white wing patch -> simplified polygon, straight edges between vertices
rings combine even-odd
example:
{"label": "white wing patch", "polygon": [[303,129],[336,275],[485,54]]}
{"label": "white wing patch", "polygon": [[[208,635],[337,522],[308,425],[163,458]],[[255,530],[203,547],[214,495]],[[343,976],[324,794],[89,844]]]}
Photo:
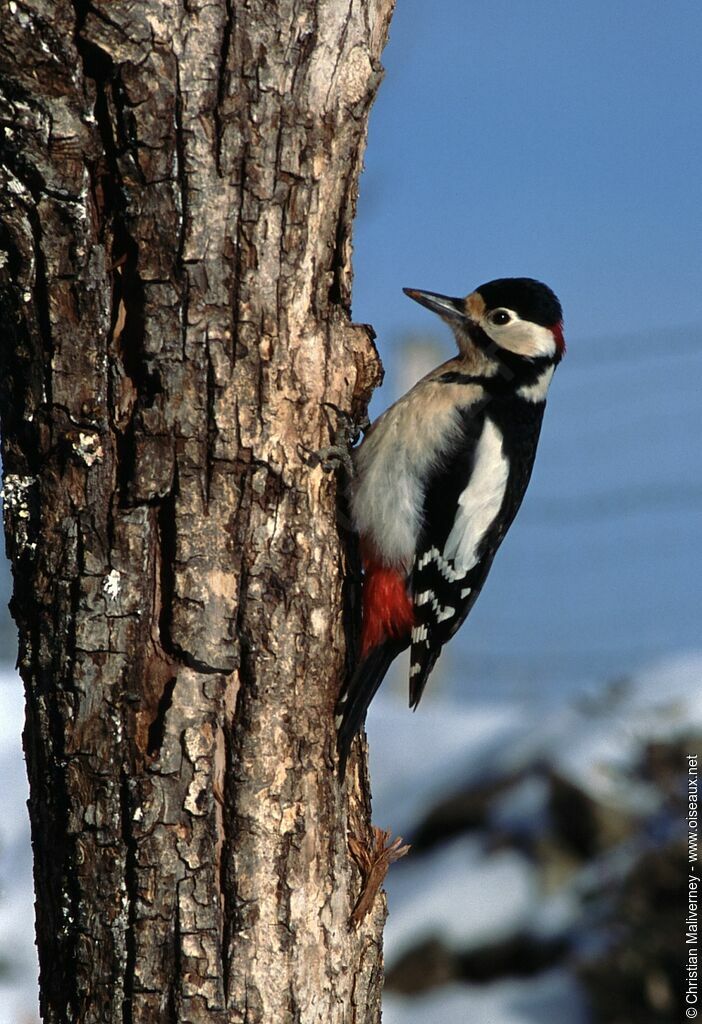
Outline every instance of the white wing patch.
{"label": "white wing patch", "polygon": [[456,567],[452,566],[447,559],[441,556],[437,550],[434,559],[441,574],[447,582],[451,583],[461,579],[465,576],[467,570],[463,570],[460,566]]}
{"label": "white wing patch", "polygon": [[[436,547],[432,547],[421,556],[416,565],[417,572],[423,570],[430,562],[434,562],[437,568],[446,581],[451,583],[464,578],[467,570],[463,571],[458,570],[445,558],[444,558]],[[417,598],[415,603],[419,604],[426,603],[426,591]]]}
{"label": "white wing patch", "polygon": [[441,557],[437,548],[433,547],[422,555],[417,564],[417,569],[421,570],[429,564],[433,559]]}
{"label": "white wing patch", "polygon": [[504,453],[502,434],[491,419],[487,418],[476,448],[474,467],[470,479],[459,500],[455,522],[444,547],[443,557],[454,562],[454,579],[462,579],[477,563],[480,543],[499,513],[505,494],[509,473],[509,462]]}
{"label": "white wing patch", "polygon": [[448,606],[442,607],[436,599],[432,599],[432,607],[435,614],[437,624],[447,619],[452,618],[455,614],[455,608]]}

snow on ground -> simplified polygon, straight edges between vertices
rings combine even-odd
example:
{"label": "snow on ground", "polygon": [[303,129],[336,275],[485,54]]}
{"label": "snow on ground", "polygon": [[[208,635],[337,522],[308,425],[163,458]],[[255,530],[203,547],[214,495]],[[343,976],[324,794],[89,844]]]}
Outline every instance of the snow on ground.
{"label": "snow on ground", "polygon": [[523,715],[518,705],[460,704],[426,698],[416,713],[410,712],[405,701],[387,695],[381,690],[372,704],[367,723],[373,795],[374,819],[380,825],[385,821],[397,832],[407,829],[457,782],[463,781],[483,765],[490,765],[500,760],[501,752],[509,749],[523,724]]}
{"label": "snow on ground", "polygon": [[587,1017],[582,1008],[582,997],[576,985],[565,972],[554,971],[535,979],[524,981],[507,981],[487,986],[452,985],[433,990],[424,996],[407,998],[387,993],[383,1001],[383,1024],[531,1024],[557,1021],[569,1024],[587,1024]]}
{"label": "snow on ground", "polygon": [[512,851],[502,851],[486,859],[480,840],[463,836],[440,846],[431,858],[411,857],[393,874],[392,891],[393,910],[388,919],[385,932],[386,947],[396,955],[425,938],[441,937],[445,944],[464,950],[525,929],[529,924],[537,894],[534,874],[526,859]]}
{"label": "snow on ground", "polygon": [[[471,707],[436,698],[412,715],[398,698],[381,693],[372,708],[368,723],[375,822],[408,839],[437,799],[470,783],[499,778],[535,762],[547,764],[600,802],[627,810],[646,810],[651,794],[633,784],[628,771],[646,739],[673,737],[702,726],[702,653],[693,653],[656,664],[625,685],[605,689],[598,699],[557,708],[549,713],[520,704]],[[439,844],[428,853],[411,855],[392,867],[386,881],[390,914],[386,928],[386,962],[391,966],[410,948],[432,935],[448,946],[464,952],[524,931],[543,937],[577,929],[581,906],[578,889],[588,883],[587,869],[569,885],[545,895],[538,884],[536,865],[514,850],[491,851],[484,834],[470,834]],[[476,986],[451,985],[408,1000],[390,992],[385,996],[384,1024],[466,1024],[536,1024],[546,1020],[585,1021],[584,1000],[572,978],[558,972],[533,979]],[[544,782],[528,775],[490,804],[495,822],[513,826],[537,822],[545,806]],[[626,857],[626,851],[614,850],[611,858]],[[602,875],[606,862],[592,868]]]}
{"label": "snow on ground", "polygon": [[404,701],[381,691],[371,706],[367,724],[375,822],[400,834],[409,833],[442,794],[470,782],[498,776],[523,767],[540,756],[596,799],[639,809],[642,795],[622,773],[646,738],[678,735],[687,729],[702,728],[702,652],[694,652],[659,662],[620,686],[605,689],[590,701],[558,706],[551,711],[530,709],[526,702],[488,704],[485,700],[473,705],[427,695],[415,714],[409,712]]}

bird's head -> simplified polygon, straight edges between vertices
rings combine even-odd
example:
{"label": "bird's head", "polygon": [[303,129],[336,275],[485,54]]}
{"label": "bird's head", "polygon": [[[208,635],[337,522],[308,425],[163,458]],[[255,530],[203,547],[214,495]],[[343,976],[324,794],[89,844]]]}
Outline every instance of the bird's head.
{"label": "bird's head", "polygon": [[474,346],[488,356],[498,360],[502,358],[511,364],[522,360],[558,363],[565,352],[562,308],[554,292],[544,284],[529,278],[502,278],[483,284],[464,298],[455,298],[421,290],[405,288],[405,294],[441,316],[452,327],[461,351],[465,352]]}

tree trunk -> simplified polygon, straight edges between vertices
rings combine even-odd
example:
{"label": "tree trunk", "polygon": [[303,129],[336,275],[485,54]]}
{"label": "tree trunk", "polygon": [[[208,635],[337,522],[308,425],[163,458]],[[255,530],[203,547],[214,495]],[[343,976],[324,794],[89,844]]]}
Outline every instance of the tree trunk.
{"label": "tree trunk", "polygon": [[328,443],[338,408],[359,415],[380,375],[370,329],[350,323],[350,238],[369,109],[381,76],[379,61],[394,0],[142,0],[11,0],[0,25],[4,183],[0,220],[2,331],[1,396],[6,522],[27,707],[25,745],[30,781],[43,1019],[48,1022],[205,1022],[368,1024],[379,1020],[384,904],[379,898],[360,925],[349,923],[363,880],[348,845],[370,844],[369,797],[362,759],[341,789],[335,772],[333,709],[353,628],[357,573],[337,514],[337,484],[305,453]]}

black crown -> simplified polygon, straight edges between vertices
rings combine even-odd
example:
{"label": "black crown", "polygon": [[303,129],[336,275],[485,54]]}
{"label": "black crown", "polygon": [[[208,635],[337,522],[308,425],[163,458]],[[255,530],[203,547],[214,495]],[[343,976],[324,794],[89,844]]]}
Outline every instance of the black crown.
{"label": "black crown", "polygon": [[562,322],[563,316],[561,305],[553,291],[543,283],[530,278],[502,278],[484,284],[476,290],[484,300],[488,310],[504,307],[513,310],[523,319],[542,326],[551,327]]}

